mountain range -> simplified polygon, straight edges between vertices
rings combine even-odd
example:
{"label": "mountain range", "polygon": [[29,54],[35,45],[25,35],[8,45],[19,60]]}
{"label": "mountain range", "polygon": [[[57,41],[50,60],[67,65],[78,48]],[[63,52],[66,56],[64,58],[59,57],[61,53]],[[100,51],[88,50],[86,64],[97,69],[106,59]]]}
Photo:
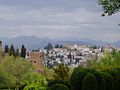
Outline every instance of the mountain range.
{"label": "mountain range", "polygon": [[3,46],[6,44],[10,46],[12,44],[13,44],[15,48],[21,48],[22,44],[24,44],[26,48],[28,48],[30,50],[35,50],[39,48],[42,49],[46,46],[49,42],[53,44],[53,45],[58,44],[64,44],[62,45],[66,44],[68,44],[75,45],[73,44],[84,45],[91,45],[104,46],[110,44],[111,44],[119,48],[120,46],[120,40],[119,40],[115,42],[110,43],[98,40],[84,39],[76,39],[72,38],[74,39],[60,40],[52,40],[48,38],[44,37],[46,38],[40,38],[33,36],[19,36],[21,37],[9,38],[0,37],[0,39],[3,43]]}

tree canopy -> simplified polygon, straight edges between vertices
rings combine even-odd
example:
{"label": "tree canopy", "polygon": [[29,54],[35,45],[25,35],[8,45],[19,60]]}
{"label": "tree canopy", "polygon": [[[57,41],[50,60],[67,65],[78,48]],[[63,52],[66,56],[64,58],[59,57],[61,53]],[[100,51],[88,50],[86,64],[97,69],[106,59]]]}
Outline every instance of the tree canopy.
{"label": "tree canopy", "polygon": [[[10,85],[11,86],[7,86],[8,87],[15,86],[13,87],[18,87],[24,82],[22,81],[27,79],[23,78],[29,73],[30,73],[33,71],[33,67],[31,63],[31,62],[25,60],[25,59],[17,57],[16,59],[14,56],[6,56],[3,61],[0,65],[0,79],[3,79],[5,83],[7,82],[8,84],[6,85]],[[6,86],[4,86],[3,85],[5,85],[7,84],[3,84],[2,85],[4,87]],[[1,84],[0,82],[0,87],[1,85]]]}
{"label": "tree canopy", "polygon": [[26,49],[24,45],[22,45],[21,52],[21,57],[24,58],[25,58],[26,54]]}
{"label": "tree canopy", "polygon": [[111,15],[119,11],[120,9],[120,0],[98,0],[100,5],[102,5],[103,11],[104,11],[102,15],[103,16],[105,16],[105,14],[110,15]]}

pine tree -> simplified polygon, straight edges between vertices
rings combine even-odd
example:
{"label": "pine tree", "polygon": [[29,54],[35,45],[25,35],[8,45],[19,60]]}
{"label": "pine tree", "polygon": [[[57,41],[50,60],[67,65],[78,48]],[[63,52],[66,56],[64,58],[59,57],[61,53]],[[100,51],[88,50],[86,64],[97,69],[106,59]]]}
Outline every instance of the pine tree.
{"label": "pine tree", "polygon": [[13,45],[12,43],[9,51],[9,55],[12,56],[12,55],[15,56],[15,50]]}
{"label": "pine tree", "polygon": [[24,45],[22,45],[21,52],[21,57],[24,58],[25,58],[26,54],[26,49]]}

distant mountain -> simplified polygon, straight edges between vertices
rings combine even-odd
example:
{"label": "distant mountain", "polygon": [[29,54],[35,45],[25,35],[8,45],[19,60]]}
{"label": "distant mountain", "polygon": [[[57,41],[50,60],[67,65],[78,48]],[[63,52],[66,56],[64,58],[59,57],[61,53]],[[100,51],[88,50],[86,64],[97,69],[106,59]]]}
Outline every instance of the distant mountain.
{"label": "distant mountain", "polygon": [[120,40],[117,41],[112,44],[114,45],[119,48],[120,48]]}
{"label": "distant mountain", "polygon": [[44,46],[46,46],[49,42],[53,42],[49,39],[47,38],[40,38],[33,36],[19,36],[21,37],[11,38],[0,38],[3,42],[3,45],[8,44],[10,46],[12,43],[15,47],[16,48],[21,48],[22,44],[24,44],[28,49],[32,50],[33,49],[44,48]]}
{"label": "distant mountain", "polygon": [[[33,36],[19,36],[21,37],[11,38],[5,38],[1,37],[0,40],[4,41],[3,42],[3,45],[8,44],[9,45],[14,44],[15,48],[21,48],[22,44],[24,44],[29,50],[33,50],[34,48],[34,50],[39,48],[42,49],[50,42],[54,45],[57,44],[68,44],[75,45],[73,44],[86,45],[91,45],[104,46],[110,43],[107,42],[94,40],[88,39],[75,39],[73,38],[72,40],[70,39],[65,40],[67,39],[64,40],[52,40],[48,38],[44,37],[46,38],[40,38]],[[116,41],[118,42],[115,42],[112,44],[118,47],[120,47],[120,41]]]}
{"label": "distant mountain", "polygon": [[81,40],[85,42],[92,43],[94,45],[100,46],[104,46],[110,43],[106,42],[105,42],[101,40],[95,40],[87,39],[83,39]]}

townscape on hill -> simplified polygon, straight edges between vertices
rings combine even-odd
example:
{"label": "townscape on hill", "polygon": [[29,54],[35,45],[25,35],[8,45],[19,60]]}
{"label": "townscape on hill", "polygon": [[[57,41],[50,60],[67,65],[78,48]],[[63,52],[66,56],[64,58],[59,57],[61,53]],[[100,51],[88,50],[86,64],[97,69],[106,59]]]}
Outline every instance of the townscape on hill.
{"label": "townscape on hill", "polygon": [[[107,72],[109,70],[114,70],[112,71],[115,75],[119,74],[115,73],[117,69],[119,72],[119,61],[116,61],[120,59],[119,58],[120,49],[115,47],[111,45],[108,45],[104,47],[100,46],[79,45],[75,44],[76,45],[60,45],[58,44],[53,47],[51,43],[47,43],[49,44],[43,49],[33,50],[31,51],[27,49],[23,44],[21,48],[22,49],[15,49],[13,44],[12,43],[10,47],[7,45],[5,45],[5,48],[2,48],[2,41],[0,41],[0,60],[1,66],[2,68],[8,70],[4,72],[14,76],[15,81],[14,86],[15,87],[9,86],[5,87],[6,81],[2,84],[1,88],[20,88],[24,88],[24,89],[21,90],[30,90],[25,88],[41,88],[44,90],[49,90],[51,83],[57,83],[64,86],[60,86],[62,89],[65,85],[65,89],[62,90],[79,90],[82,88],[87,87],[86,85],[81,87],[78,85],[76,87],[76,83],[79,80],[75,78],[86,78],[89,74],[97,80],[97,78],[102,78],[100,77],[105,75],[104,74],[108,75],[112,75]],[[89,60],[91,63],[92,59],[94,61],[95,59],[95,63],[89,66]],[[28,76],[26,77],[30,79],[25,79],[27,78],[23,76],[28,74],[32,76]],[[24,80],[25,80],[30,83],[25,84]],[[114,81],[112,80],[109,82],[105,81],[108,83],[112,83]],[[93,83],[95,84],[97,82],[98,84],[99,80]],[[112,76],[114,77],[119,80],[120,79],[115,77],[117,76]],[[40,84],[38,82],[44,83],[43,84],[38,85]],[[106,86],[112,88],[114,87],[112,86]],[[108,77],[109,81],[112,78]],[[6,78],[4,79],[8,78],[4,76],[3,79]],[[86,80],[82,79],[84,80],[80,80],[81,82]],[[114,86],[116,87],[119,88],[119,84],[118,86]],[[11,84],[11,81],[7,83]],[[23,81],[25,86],[23,87]],[[36,90],[41,90],[42,89],[35,89]],[[6,63],[8,63],[7,66],[6,68]],[[100,75],[99,77],[95,75]],[[58,88],[59,84],[58,86],[54,87]],[[18,82],[19,82],[19,84],[15,83]],[[3,53],[3,49],[5,49],[4,51]],[[108,52],[108,54],[104,53]],[[117,83],[120,81],[116,81]],[[48,70],[44,69],[47,68]],[[8,79],[12,80],[11,78]],[[80,82],[79,84],[82,85]],[[100,90],[99,89],[96,89],[96,90]],[[31,68],[34,67],[34,69]],[[104,72],[104,73],[101,72],[105,71]],[[100,82],[103,83],[103,82],[104,81]],[[100,88],[102,88],[101,85]],[[103,90],[104,89],[100,89],[101,90]],[[14,63],[15,65],[12,64]],[[12,71],[13,73],[10,72]],[[71,75],[70,73],[71,70]],[[16,81],[17,80],[18,80],[20,81]],[[49,82],[47,83],[44,82]],[[118,90],[120,89],[115,89]]]}
{"label": "townscape on hill", "polygon": [[[98,60],[103,56],[105,51],[107,51],[111,52],[115,50],[120,50],[114,46],[110,45],[104,46],[106,47],[101,46],[83,45],[76,45],[78,44],[73,45],[69,45],[69,44],[64,45],[60,44],[62,45],[57,44],[53,47],[54,46],[50,43],[48,43],[48,45],[43,49],[33,50],[31,51],[26,48],[25,47],[23,44],[21,49],[16,49],[16,55],[21,55],[22,57],[27,59],[27,60],[32,62],[35,67],[37,72],[42,72],[44,67],[53,68],[53,67],[63,63],[69,66],[70,67],[74,68],[80,66],[87,66],[87,62],[91,60]],[[9,49],[8,45],[5,45],[5,53],[8,53],[8,47]],[[14,51],[14,47],[15,46],[11,45],[10,50],[12,50]],[[14,53],[11,51],[10,54]]]}
{"label": "townscape on hill", "polygon": [[[114,50],[118,50],[120,49],[113,47],[115,46],[109,45],[105,47],[95,46],[84,45],[80,45],[74,44],[76,45],[62,45],[62,47],[57,47],[57,46],[61,46],[59,45],[55,46],[55,47],[48,48],[44,47],[46,48],[43,50],[33,50],[31,51],[27,50],[26,58],[28,59],[32,58],[31,57],[30,53],[35,53],[37,55],[42,54],[42,56],[41,56],[42,58],[39,58],[41,61],[42,66],[50,68],[54,68],[53,67],[58,65],[59,64],[63,63],[69,66],[74,68],[75,67],[82,66],[86,66],[86,62],[89,60],[97,60],[102,57],[105,51],[109,51],[110,52]],[[37,62],[35,61],[34,61],[35,63]],[[35,56],[34,58],[36,58]]]}

